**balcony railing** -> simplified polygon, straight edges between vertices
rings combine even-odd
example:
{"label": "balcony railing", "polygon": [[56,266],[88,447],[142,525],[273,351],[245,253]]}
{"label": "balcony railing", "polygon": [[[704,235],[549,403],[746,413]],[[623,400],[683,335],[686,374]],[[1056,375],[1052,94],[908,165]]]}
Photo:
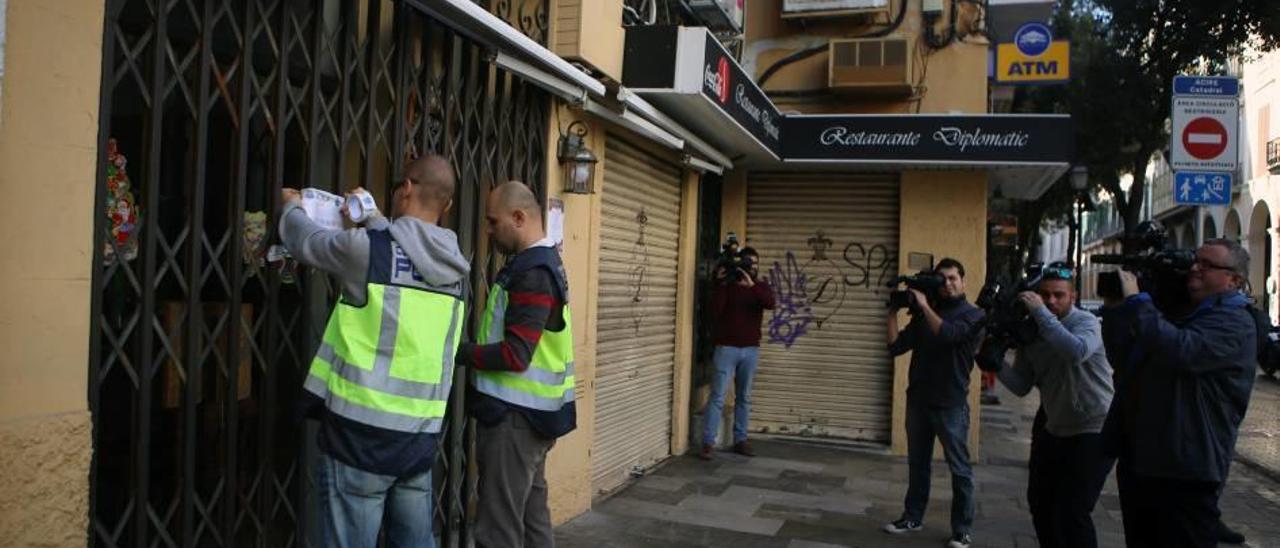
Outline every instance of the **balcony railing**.
{"label": "balcony railing", "polygon": [[1173,171],[1167,171],[1155,177],[1150,183],[1152,185],[1151,190],[1152,201],[1151,208],[1152,216],[1157,217],[1163,213],[1177,207],[1173,190]]}
{"label": "balcony railing", "polygon": [[1266,159],[1269,173],[1280,173],[1280,138],[1267,141],[1266,148]]}

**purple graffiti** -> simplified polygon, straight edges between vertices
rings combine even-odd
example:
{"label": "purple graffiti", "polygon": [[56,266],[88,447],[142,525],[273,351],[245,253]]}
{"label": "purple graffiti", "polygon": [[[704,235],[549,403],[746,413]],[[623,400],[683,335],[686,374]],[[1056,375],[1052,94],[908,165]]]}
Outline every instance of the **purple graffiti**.
{"label": "purple graffiti", "polygon": [[782,344],[789,349],[799,338],[807,333],[809,324],[816,320],[806,291],[806,277],[799,266],[793,253],[787,252],[785,266],[775,261],[766,280],[775,294],[777,305],[773,311],[769,324],[769,343]]}

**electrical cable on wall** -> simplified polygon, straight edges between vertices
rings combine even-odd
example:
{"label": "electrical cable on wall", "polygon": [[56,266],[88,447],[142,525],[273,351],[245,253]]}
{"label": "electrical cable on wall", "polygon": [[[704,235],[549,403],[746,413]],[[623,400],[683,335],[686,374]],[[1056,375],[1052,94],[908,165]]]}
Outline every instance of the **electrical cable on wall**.
{"label": "electrical cable on wall", "polygon": [[[829,50],[829,44],[822,45],[800,50],[778,60],[769,66],[761,75],[757,81],[757,85],[763,88],[766,82],[778,71],[788,65]],[[887,36],[899,28],[905,18],[908,0],[900,0],[897,14],[892,22],[888,26],[865,34],[848,37],[853,39],[876,38]]]}
{"label": "electrical cable on wall", "polygon": [[935,26],[939,19],[939,15],[935,13],[926,13],[923,18],[923,32],[924,42],[932,49],[943,49],[952,43],[957,37],[956,26],[958,11],[957,0],[950,0],[947,29],[945,34],[940,38],[935,31]]}
{"label": "electrical cable on wall", "polygon": [[979,15],[974,21],[973,27],[977,30],[971,30],[964,33],[959,39],[964,43],[968,37],[976,34],[986,38],[989,43],[995,43],[994,33],[989,28],[990,22],[988,18],[990,0],[960,0],[961,3],[971,4],[977,7],[979,11]]}
{"label": "electrical cable on wall", "polygon": [[919,114],[922,108],[923,100],[928,90],[926,83],[930,55],[925,52],[923,48],[916,48],[917,61],[915,65],[920,68],[920,74],[913,88],[913,95],[912,99],[915,104],[915,114]]}

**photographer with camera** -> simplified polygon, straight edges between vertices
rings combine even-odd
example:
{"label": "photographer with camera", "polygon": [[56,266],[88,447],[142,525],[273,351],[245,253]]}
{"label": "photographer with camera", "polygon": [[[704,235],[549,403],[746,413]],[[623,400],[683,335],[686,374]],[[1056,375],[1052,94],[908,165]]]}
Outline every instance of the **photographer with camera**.
{"label": "photographer with camera", "polygon": [[921,530],[929,496],[931,465],[935,437],[940,442],[952,475],[951,548],[968,548],[971,543],[971,528],[974,515],[974,486],[967,441],[969,426],[968,386],[981,329],[977,327],[984,313],[964,298],[964,267],[954,259],[947,258],[940,261],[933,272],[943,278],[936,295],[930,296],[909,284],[907,304],[913,319],[900,333],[896,314],[903,303],[892,298],[887,321],[887,343],[893,357],[912,351],[907,392],[906,432],[908,441],[909,483],[901,518],[882,527],[885,532],[897,534]]}
{"label": "photographer with camera", "polygon": [[1105,455],[1101,433],[1113,397],[1112,372],[1104,350],[1099,320],[1092,313],[1073,307],[1077,296],[1072,282],[1074,271],[1059,261],[1041,269],[1033,291],[1018,292],[1016,301],[1028,312],[1036,327],[1031,341],[1018,347],[1013,367],[1006,366],[1003,357],[1006,345],[987,340],[977,362],[982,369],[995,372],[1002,383],[1018,396],[1026,396],[1034,386],[1039,389],[1041,402],[1033,424],[1027,496],[1040,547],[1092,548],[1098,545],[1091,515],[1114,460]]}
{"label": "photographer with camera", "polygon": [[[713,319],[714,365],[710,398],[705,411],[703,441],[699,454],[701,460],[710,460],[721,418],[726,391],[730,378],[734,378],[735,402],[733,429],[733,451],[749,457],[755,454],[747,440],[747,431],[751,400],[751,391],[759,356],[763,311],[775,308],[775,297],[768,283],[757,282],[759,254],[751,247],[745,247],[733,255],[727,255],[728,261],[722,260],[715,270],[716,287],[713,292],[708,315]],[[731,234],[731,242],[736,249],[736,238]],[[726,250],[732,252],[727,244]]]}
{"label": "photographer with camera", "polygon": [[1167,318],[1157,309],[1148,293],[1139,291],[1138,277],[1126,270],[1119,273],[1124,301],[1105,308],[1103,323],[1109,352],[1116,366],[1116,394],[1103,432],[1109,447],[1119,458],[1117,469],[1127,546],[1134,547],[1218,546],[1220,532],[1217,499],[1230,464],[1239,426],[1247,407],[1257,366],[1257,327],[1244,292],[1250,256],[1237,242],[1224,239],[1207,240],[1195,253],[1186,284],[1193,310],[1185,318]]}

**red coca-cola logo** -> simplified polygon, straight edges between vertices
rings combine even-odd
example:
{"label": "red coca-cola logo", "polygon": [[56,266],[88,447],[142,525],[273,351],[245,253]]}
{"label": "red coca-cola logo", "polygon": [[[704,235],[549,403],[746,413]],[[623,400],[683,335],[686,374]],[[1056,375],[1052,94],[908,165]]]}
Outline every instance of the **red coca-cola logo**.
{"label": "red coca-cola logo", "polygon": [[727,57],[721,57],[718,64],[719,86],[718,93],[719,101],[723,104],[727,103],[729,98],[730,78],[730,69]]}
{"label": "red coca-cola logo", "polygon": [[726,104],[729,98],[730,79],[729,62],[726,57],[720,56],[717,62],[704,65],[704,75],[703,85],[707,93],[718,99],[721,104]]}

